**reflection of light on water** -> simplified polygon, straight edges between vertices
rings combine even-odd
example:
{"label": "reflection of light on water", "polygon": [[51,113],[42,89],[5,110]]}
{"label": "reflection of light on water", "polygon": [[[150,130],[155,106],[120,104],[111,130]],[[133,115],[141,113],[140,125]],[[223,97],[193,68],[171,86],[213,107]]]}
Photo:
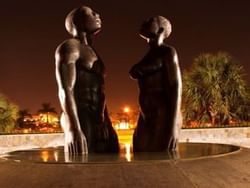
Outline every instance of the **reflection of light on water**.
{"label": "reflection of light on water", "polygon": [[117,131],[117,133],[120,146],[120,156],[124,159],[129,162],[131,162],[133,158],[133,154],[132,150],[133,142],[132,144],[134,130],[132,129],[120,129],[115,131]]}
{"label": "reflection of light on water", "polygon": [[131,146],[130,143],[126,143],[125,146],[125,157],[128,162],[131,162],[131,148],[130,150]]}
{"label": "reflection of light on water", "polygon": [[58,151],[54,151],[54,158],[57,163],[58,161],[58,155],[59,157]]}
{"label": "reflection of light on water", "polygon": [[41,157],[43,161],[43,162],[47,162],[49,158],[49,154],[48,151],[42,151],[41,153]]}

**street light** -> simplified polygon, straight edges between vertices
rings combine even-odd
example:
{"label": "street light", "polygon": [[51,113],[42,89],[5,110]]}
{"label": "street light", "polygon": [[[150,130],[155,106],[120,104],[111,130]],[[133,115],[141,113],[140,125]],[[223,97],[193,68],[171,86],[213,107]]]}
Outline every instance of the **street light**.
{"label": "street light", "polygon": [[129,113],[130,112],[130,108],[126,106],[126,107],[123,108],[123,112],[125,113]]}

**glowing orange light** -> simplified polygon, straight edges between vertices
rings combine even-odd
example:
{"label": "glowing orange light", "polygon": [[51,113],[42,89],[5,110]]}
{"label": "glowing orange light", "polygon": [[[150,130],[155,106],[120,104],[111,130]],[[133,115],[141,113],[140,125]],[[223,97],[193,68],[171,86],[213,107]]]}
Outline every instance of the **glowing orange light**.
{"label": "glowing orange light", "polygon": [[132,157],[130,148],[131,144],[130,143],[126,143],[125,146],[125,157],[128,162],[131,162],[131,159]]}
{"label": "glowing orange light", "polygon": [[58,159],[59,155],[57,151],[54,151],[54,158],[57,163],[58,161]]}
{"label": "glowing orange light", "polygon": [[41,156],[41,157],[43,161],[43,162],[47,162],[49,158],[49,154],[48,151],[42,151]]}
{"label": "glowing orange light", "polygon": [[125,113],[129,113],[130,112],[130,108],[126,106],[126,107],[123,108],[123,112]]}

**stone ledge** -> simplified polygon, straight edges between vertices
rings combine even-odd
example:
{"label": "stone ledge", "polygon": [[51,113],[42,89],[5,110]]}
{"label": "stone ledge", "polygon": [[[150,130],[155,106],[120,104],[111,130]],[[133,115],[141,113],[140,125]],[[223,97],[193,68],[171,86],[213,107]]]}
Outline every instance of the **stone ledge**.
{"label": "stone ledge", "polygon": [[51,134],[30,134],[10,135],[0,135],[0,154],[2,154],[11,151],[19,150],[36,148],[55,147],[64,145],[64,137],[63,133],[53,133]]}
{"label": "stone ledge", "polygon": [[[199,142],[216,143],[229,144],[241,146],[250,148],[250,127],[244,127],[240,128],[214,128],[208,129],[210,128],[204,129],[182,129],[180,133],[180,142]],[[53,147],[62,146],[64,145],[64,137],[63,133],[52,133],[50,134],[32,134],[10,135],[0,135],[0,154],[11,151],[17,150],[37,148]]]}
{"label": "stone ledge", "polygon": [[200,142],[205,143],[203,142],[211,143],[215,143],[230,144],[239,146],[243,147],[247,147],[250,148],[250,137],[249,139],[250,131],[250,127],[242,127],[238,128],[225,128],[197,129],[182,129],[180,133],[180,142]]}

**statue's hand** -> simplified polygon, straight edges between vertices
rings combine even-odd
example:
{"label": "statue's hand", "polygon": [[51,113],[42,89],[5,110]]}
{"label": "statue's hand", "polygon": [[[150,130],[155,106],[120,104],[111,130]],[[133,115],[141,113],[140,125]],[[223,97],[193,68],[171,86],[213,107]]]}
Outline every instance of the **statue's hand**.
{"label": "statue's hand", "polygon": [[169,151],[178,149],[178,138],[173,136],[172,136],[169,142],[167,150]]}
{"label": "statue's hand", "polygon": [[86,138],[82,131],[80,130],[74,130],[76,131],[71,131],[65,132],[65,144],[64,148],[65,152],[66,152],[70,154],[87,154],[88,152],[88,150]]}

